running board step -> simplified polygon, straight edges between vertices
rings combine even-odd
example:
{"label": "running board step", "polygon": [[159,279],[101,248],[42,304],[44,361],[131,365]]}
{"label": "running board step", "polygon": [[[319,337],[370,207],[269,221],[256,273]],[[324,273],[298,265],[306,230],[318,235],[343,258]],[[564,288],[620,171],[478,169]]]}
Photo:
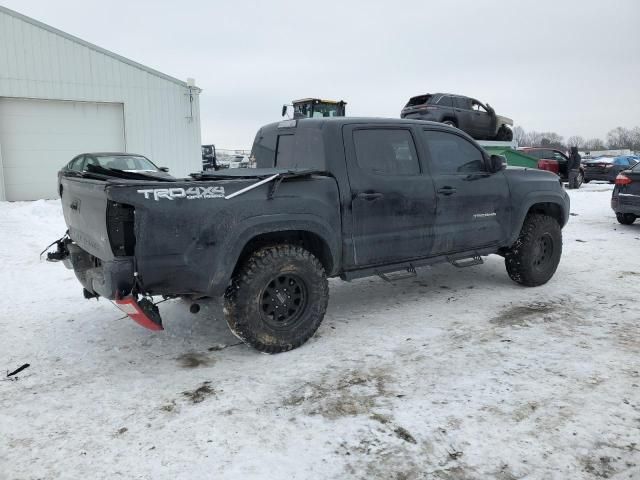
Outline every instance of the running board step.
{"label": "running board step", "polygon": [[447,257],[448,262],[454,266],[458,268],[463,268],[478,265],[480,265],[484,263],[483,259],[477,254],[471,257],[463,258],[452,259],[454,258]]}
{"label": "running board step", "polygon": [[417,276],[416,268],[411,264],[406,266],[404,271],[393,270],[384,272],[380,271],[375,272],[380,278],[390,283],[397,280],[400,280]]}

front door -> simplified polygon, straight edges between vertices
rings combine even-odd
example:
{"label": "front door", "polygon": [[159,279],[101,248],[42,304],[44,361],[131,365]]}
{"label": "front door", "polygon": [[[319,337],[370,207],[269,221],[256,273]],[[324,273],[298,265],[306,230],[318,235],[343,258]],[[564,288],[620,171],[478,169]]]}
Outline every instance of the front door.
{"label": "front door", "polygon": [[359,125],[345,125],[343,133],[346,148],[348,177],[351,190],[351,240],[354,263],[356,267],[400,262],[429,255],[432,250],[436,200],[433,183],[429,177],[422,174],[413,129],[409,126]]}
{"label": "front door", "polygon": [[495,116],[489,113],[484,105],[474,99],[472,102],[472,131],[474,134],[474,138],[493,138],[495,131]]}
{"label": "front door", "polygon": [[478,146],[461,135],[444,131],[424,129],[422,138],[437,196],[437,203],[434,254],[448,254],[472,250],[503,243],[508,239],[510,220],[510,194],[504,172],[490,173],[486,165],[485,156]]}

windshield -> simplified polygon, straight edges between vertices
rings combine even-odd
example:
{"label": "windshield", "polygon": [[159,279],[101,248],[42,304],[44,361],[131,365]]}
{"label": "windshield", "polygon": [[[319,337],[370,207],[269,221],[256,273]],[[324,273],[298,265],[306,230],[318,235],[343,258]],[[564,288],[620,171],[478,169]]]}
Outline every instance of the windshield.
{"label": "windshield", "polygon": [[334,117],[338,116],[338,105],[334,104],[315,104],[313,111],[313,117],[315,118],[330,117]]}
{"label": "windshield", "polygon": [[107,156],[89,157],[87,160],[87,165],[94,164],[104,168],[128,171],[158,171],[157,167],[149,160],[143,156],[133,155],[114,155],[112,156]]}

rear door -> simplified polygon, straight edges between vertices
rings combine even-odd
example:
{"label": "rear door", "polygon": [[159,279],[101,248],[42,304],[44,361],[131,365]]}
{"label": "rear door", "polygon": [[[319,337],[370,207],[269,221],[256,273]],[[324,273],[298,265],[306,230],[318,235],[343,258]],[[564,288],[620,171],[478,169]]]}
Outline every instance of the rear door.
{"label": "rear door", "polygon": [[452,97],[454,107],[454,111],[457,121],[458,128],[468,133],[473,133],[473,125],[471,105],[471,99],[464,97],[459,97],[455,96],[457,97]]}
{"label": "rear door", "polygon": [[504,243],[509,236],[510,214],[510,194],[507,182],[503,171],[495,173],[488,172],[484,155],[480,148],[462,135],[438,130],[424,129],[422,136],[425,153],[437,195],[437,200],[434,254],[449,254]]}
{"label": "rear door", "polygon": [[415,138],[415,133],[410,126],[361,124],[344,126],[343,134],[347,158],[347,169],[351,192],[351,212],[353,253],[355,264],[359,267],[399,262],[429,255],[432,249],[435,212],[435,195],[433,183],[428,176],[422,175]]}

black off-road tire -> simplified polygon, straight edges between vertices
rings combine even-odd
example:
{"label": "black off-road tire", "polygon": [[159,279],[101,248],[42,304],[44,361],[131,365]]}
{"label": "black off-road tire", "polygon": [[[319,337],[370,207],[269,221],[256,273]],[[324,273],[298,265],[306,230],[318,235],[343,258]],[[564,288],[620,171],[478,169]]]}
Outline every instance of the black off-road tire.
{"label": "black off-road tire", "polygon": [[559,263],[562,251],[562,236],[560,224],[552,217],[542,214],[529,214],[525,220],[518,239],[505,255],[505,264],[507,272],[512,280],[522,285],[532,287],[542,285],[548,282],[554,274]]}
{"label": "black off-road tire", "polygon": [[625,225],[630,225],[634,223],[637,217],[633,214],[623,213],[616,213],[616,217],[619,223]]}
{"label": "black off-road tire", "polygon": [[237,271],[225,294],[224,311],[229,328],[240,340],[262,352],[269,353],[280,353],[299,347],[315,334],[325,315],[329,295],[328,282],[324,268],[317,258],[302,247],[288,244],[265,247],[254,252]]}

